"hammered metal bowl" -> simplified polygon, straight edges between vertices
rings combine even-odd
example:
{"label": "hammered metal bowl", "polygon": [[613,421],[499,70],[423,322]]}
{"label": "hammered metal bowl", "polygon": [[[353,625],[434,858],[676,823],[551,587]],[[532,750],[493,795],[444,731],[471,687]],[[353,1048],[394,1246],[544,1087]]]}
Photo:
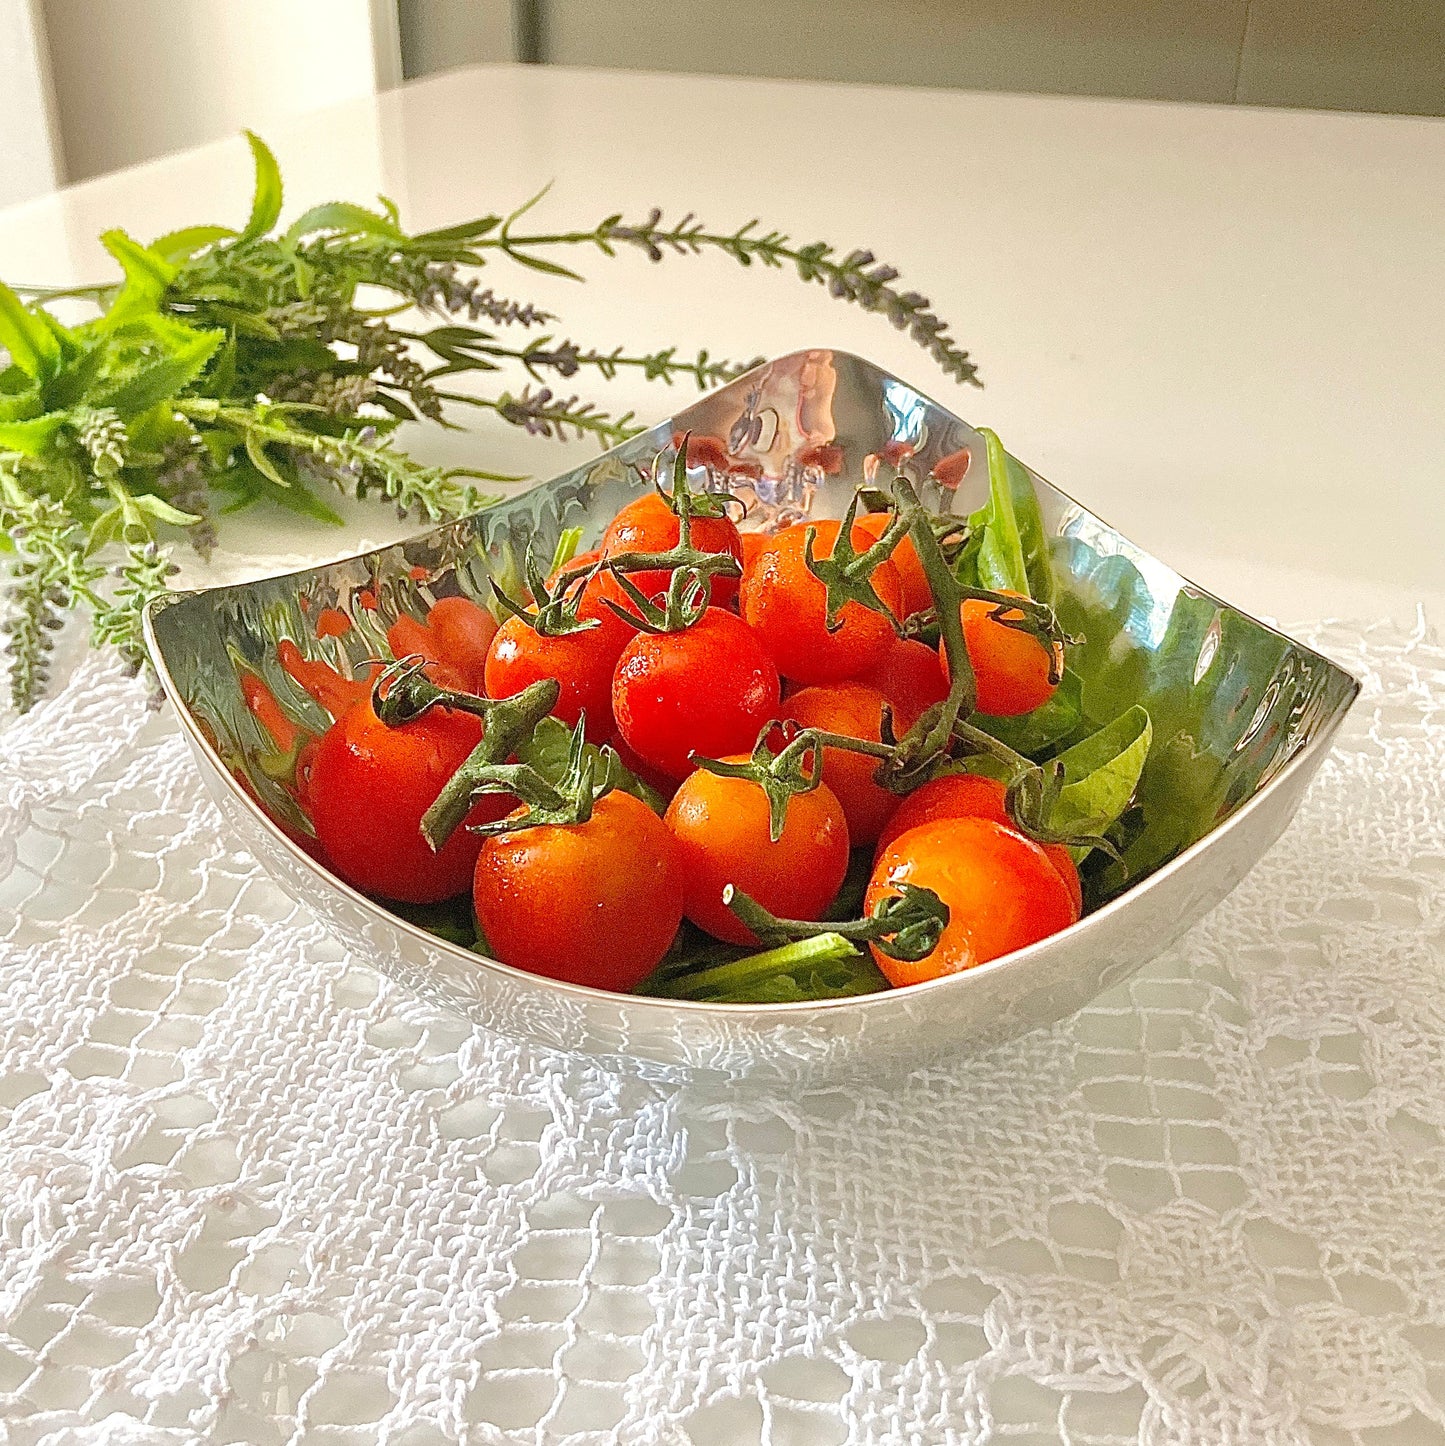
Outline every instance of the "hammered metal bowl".
{"label": "hammered metal bowl", "polygon": [[364,959],[485,1027],[559,1049],[623,1060],[654,1074],[798,1084],[906,1069],[963,1049],[976,1049],[1066,1016],[1152,958],[1226,896],[1285,828],[1358,690],[1356,680],[1330,661],[1192,585],[1053,486],[1031,473],[1058,582],[1060,619],[1082,642],[1083,710],[1101,723],[1132,702],[1144,702],[1154,721],[1154,744],[1128,824],[1123,859],[1089,875],[1096,910],[1065,932],[964,974],[882,994],[801,1004],[721,1005],[623,996],[538,978],[444,941],[348,886],[313,858],[309,826],[289,788],[288,762],[247,701],[267,693],[302,733],[320,733],[330,720],[278,662],[278,644],[346,671],[383,651],[386,627],[404,612],[421,618],[435,599],[459,592],[485,601],[490,577],[515,586],[529,541],[548,558],[562,528],[581,527],[589,547],[618,508],[641,491],[654,456],[687,430],[713,458],[694,480],[739,494],[749,506],[747,526],[771,528],[805,517],[841,516],[854,488],[884,463],[906,459],[938,511],[968,513],[987,495],[983,440],[968,424],[880,368],[849,354],[817,349],[769,362],[603,456],[483,513],[381,550],[282,577],[162,598],[146,617],[148,646],[203,774],[229,824],[282,885]]}

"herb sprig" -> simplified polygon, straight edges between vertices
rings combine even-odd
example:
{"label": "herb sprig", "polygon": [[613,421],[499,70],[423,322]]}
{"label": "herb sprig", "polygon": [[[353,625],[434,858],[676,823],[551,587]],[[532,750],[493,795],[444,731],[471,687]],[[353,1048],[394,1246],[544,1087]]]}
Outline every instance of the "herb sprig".
{"label": "herb sprig", "polygon": [[[606,381],[627,370],[666,384],[685,376],[701,388],[727,381],[752,365],[666,347],[650,353],[583,346],[549,329],[556,315],[480,283],[480,268],[502,257],[526,270],[581,279],[554,254],[580,246],[610,257],[626,246],[652,258],[718,252],[744,265],[782,266],[906,330],[957,380],[976,381],[974,365],[921,294],[895,288],[898,272],[860,249],[842,255],[823,241],[804,245],[750,222],[734,232],[712,231],[690,215],[668,225],[656,209],[638,223],[613,214],[590,230],[521,234],[516,226],[542,195],[515,210],[423,232],[406,232],[394,203],[325,202],[281,229],[282,179],[274,156],[258,137],[249,136],[256,171],[252,207],[244,226],[192,225],[143,244],[118,229],[100,238],[122,273],[114,283],[40,290],[0,286],[0,344],[10,357],[0,376],[0,550],[9,554],[9,582],[0,604],[12,702],[23,711],[41,695],[54,636],[74,610],[90,613],[92,642],[115,647],[137,669],[143,660],[140,612],[166,585],[173,541],[184,534],[204,558],[216,543],[216,514],[268,501],[317,520],[340,521],[324,497],[332,490],[385,501],[404,516],[430,521],[464,515],[489,501],[477,483],[516,480],[478,469],[429,466],[400,449],[393,432],[402,422],[424,419],[450,426],[458,407],[481,408],[534,435],[615,444],[640,430],[634,419],[555,385],[585,373]],[[57,319],[54,303],[78,299],[94,303],[99,314],[72,326]],[[463,374],[498,377],[491,393],[453,390]]]}

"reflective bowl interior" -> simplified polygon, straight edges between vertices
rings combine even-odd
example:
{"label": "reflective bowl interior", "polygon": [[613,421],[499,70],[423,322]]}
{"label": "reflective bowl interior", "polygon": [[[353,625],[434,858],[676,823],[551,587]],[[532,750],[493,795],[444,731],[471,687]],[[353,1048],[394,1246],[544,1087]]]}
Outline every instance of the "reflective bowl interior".
{"label": "reflective bowl interior", "polygon": [[[973,428],[904,382],[851,355],[816,349],[769,362],[612,451],[477,515],[387,548],[289,575],[164,599],[149,618],[152,646],[166,687],[218,764],[293,843],[308,851],[314,842],[295,782],[297,753],[331,721],[298,678],[319,664],[349,678],[371,659],[388,656],[387,630],[403,614],[423,619],[436,599],[460,593],[487,603],[492,579],[516,593],[529,546],[546,564],[563,528],[578,527],[588,548],[620,506],[646,488],[655,456],[690,432],[695,483],[734,492],[747,505],[746,529],[770,529],[806,517],[841,516],[856,486],[904,462],[921,482],[925,500],[941,512],[968,513],[988,495],[983,439]],[[1354,679],[1330,661],[1194,586],[1052,485],[1028,471],[1055,575],[1060,621],[1079,641],[1071,656],[1080,729],[1103,724],[1135,702],[1150,710],[1155,739],[1133,806],[1122,822],[1120,861],[1093,854],[1084,875],[1092,904],[1114,899],[1217,828],[1337,722],[1358,691]]]}

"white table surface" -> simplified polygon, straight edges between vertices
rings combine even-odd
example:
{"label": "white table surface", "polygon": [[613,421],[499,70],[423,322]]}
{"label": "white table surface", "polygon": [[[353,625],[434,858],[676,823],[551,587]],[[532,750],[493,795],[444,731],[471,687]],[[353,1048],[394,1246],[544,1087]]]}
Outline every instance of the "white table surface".
{"label": "white table surface", "polygon": [[[1422,600],[1440,617],[1445,570],[1445,120],[498,66],[460,71],[300,119],[267,136],[282,162],[289,214],[320,199],[390,194],[417,229],[515,205],[549,179],[554,190],[531,217],[545,229],[588,226],[610,212],[695,211],[726,228],[756,215],[801,239],[869,246],[930,297],[980,363],[986,391],[955,386],[902,334],[786,274],[743,271],[720,256],[649,262],[579,254],[586,287],[496,266],[496,288],[535,294],[563,313],[562,329],[585,344],[709,346],[717,355],[753,356],[822,343],[865,353],[1001,435],[1020,456],[1189,576],[1241,606],[1274,617],[1410,615]],[[157,161],[0,213],[0,277],[59,284],[108,274],[96,234],[118,224],[145,238],[184,223],[242,218],[249,197],[249,154],[239,138]],[[583,445],[547,446],[483,419],[473,437],[417,436],[414,449],[541,476],[573,464]],[[229,536],[240,553],[341,553],[396,534],[396,524],[365,511],[350,534],[251,520]],[[672,409],[667,389],[625,380],[593,387],[648,420]]]}
{"label": "white table surface", "polygon": [[[708,348],[743,356],[825,344],[866,353],[1003,436],[1012,449],[1162,557],[1239,605],[1280,618],[1445,615],[1445,450],[1440,431],[1445,391],[1445,121],[500,67],[446,75],[390,95],[314,115],[269,135],[286,176],[288,213],[325,198],[392,195],[415,228],[509,207],[550,177],[556,186],[535,217],[548,228],[588,224],[613,211],[694,210],[729,228],[755,214],[801,239],[870,246],[931,297],[981,362],[987,391],[956,388],[901,334],[785,274],[745,273],[722,259],[579,258],[592,283],[584,287],[496,267],[497,290],[528,293],[564,312],[566,333],[585,343]],[[137,168],[0,214],[0,277],[57,284],[105,276],[97,232],[119,224],[146,238],[187,222],[240,219],[249,199],[249,153],[237,140]],[[1172,1062],[1191,1080],[1200,1055],[1185,1036],[1231,985],[1223,967],[1174,959],[1120,1001],[1104,1001],[1082,1038],[1110,1072],[1135,1044],[1113,1036],[1147,1018],[1184,1044],[1144,1040],[1138,1098],[1099,1107],[1206,1129],[1214,1101],[1166,1102],[1153,1071]],[[1001,1122],[978,1138],[1003,1174],[1041,1171],[1040,1198],[1072,1202],[1078,1183],[1028,1151],[1044,1116],[1078,1114],[1072,1085],[1044,1088],[1056,1063],[1040,1044],[1013,1119],[1008,1087],[983,1096]],[[345,533],[257,515],[226,525],[227,573],[345,552],[398,535],[394,518],[355,507]],[[583,456],[491,422],[464,436],[417,432],[414,449],[545,477]],[[291,1412],[308,1379],[233,1371],[224,1390],[240,1435]],[[291,1439],[367,1440],[375,1413],[346,1386],[337,1398],[304,1397],[310,1421],[342,1423]],[[362,1099],[388,1088],[390,1033],[369,1054],[329,1024]],[[690,1441],[756,1439],[755,1405],[724,1396]],[[770,1443],[822,1439],[823,1417],[774,1406],[764,1392]],[[164,777],[174,761],[157,722],[116,777]],[[1200,1221],[1200,1249],[1214,1249],[1214,1214],[1186,1199],[1158,1238],[1172,1247]],[[619,381],[609,393],[644,420],[672,409],[667,389]],[[426,1109],[475,1110],[486,1086],[466,1077],[429,1087]],[[222,962],[243,970],[249,945],[232,929],[205,946]],[[1187,1252],[1157,1275],[1185,1293],[1198,1267]],[[298,969],[325,948],[291,915]],[[1141,1406],[1122,1397],[1099,1418],[1131,1432]],[[882,1222],[897,1210],[864,1179],[864,1218]],[[983,1071],[943,1091],[963,1120]],[[611,1237],[587,1213],[558,1249]],[[719,1230],[711,1205],[690,1204],[679,1218]],[[154,1390],[175,1389],[179,1429],[189,1388],[153,1373]],[[156,1011],[156,1052],[169,1053],[168,1006]],[[231,989],[285,989],[264,969]],[[1414,699],[1406,648],[1395,706]],[[1231,924],[1203,943],[1227,963]],[[1157,1268],[1135,1250],[1132,1292]],[[693,1122],[693,1150],[720,1149],[707,1130]],[[1287,1312],[1282,1286],[1268,1284],[1259,1298]],[[131,827],[116,783],[113,830]],[[674,1368],[666,1333],[647,1348]],[[717,1290],[726,1305],[728,1261],[719,1255]],[[867,1439],[899,1439],[882,1419]]]}

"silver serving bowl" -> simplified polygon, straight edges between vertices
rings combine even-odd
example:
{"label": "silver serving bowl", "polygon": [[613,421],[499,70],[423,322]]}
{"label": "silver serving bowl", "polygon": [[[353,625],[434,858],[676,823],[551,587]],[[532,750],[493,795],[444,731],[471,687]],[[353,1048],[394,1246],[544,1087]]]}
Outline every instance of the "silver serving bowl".
{"label": "silver serving bowl", "polygon": [[[319,734],[330,720],[277,662],[278,643],[347,671],[383,651],[386,627],[403,612],[422,617],[436,598],[458,592],[486,600],[490,577],[515,585],[529,541],[549,558],[561,528],[580,526],[589,547],[618,508],[642,490],[653,457],[683,431],[717,441],[706,484],[744,497],[751,528],[842,514],[854,488],[880,464],[905,458],[937,510],[968,513],[987,495],[982,437],[964,422],[898,379],[856,356],[818,349],[769,362],[601,457],[480,514],[381,550],[282,577],[162,598],[146,616],[147,639],[164,689],[176,708],[202,772],[229,824],[282,885],[367,961],[486,1027],[554,1048],[625,1060],[652,1072],[795,1084],[898,1070],[999,1041],[1066,1016],[1154,956],[1225,897],[1285,828],[1358,690],[1357,681],[1330,661],[1192,585],[1050,484],[1030,473],[1050,543],[1064,627],[1085,638],[1072,658],[1086,678],[1081,706],[1100,723],[1137,701],[1153,716],[1154,745],[1125,829],[1122,865],[1097,856],[1085,880],[1097,907],[1068,931],[966,973],[879,995],[794,1004],[720,1005],[619,995],[539,978],[440,939],[342,882],[308,852],[310,828],[289,789],[288,762],[246,701],[262,685],[300,729]],[[327,608],[344,614],[350,628],[340,634],[316,622]]]}

